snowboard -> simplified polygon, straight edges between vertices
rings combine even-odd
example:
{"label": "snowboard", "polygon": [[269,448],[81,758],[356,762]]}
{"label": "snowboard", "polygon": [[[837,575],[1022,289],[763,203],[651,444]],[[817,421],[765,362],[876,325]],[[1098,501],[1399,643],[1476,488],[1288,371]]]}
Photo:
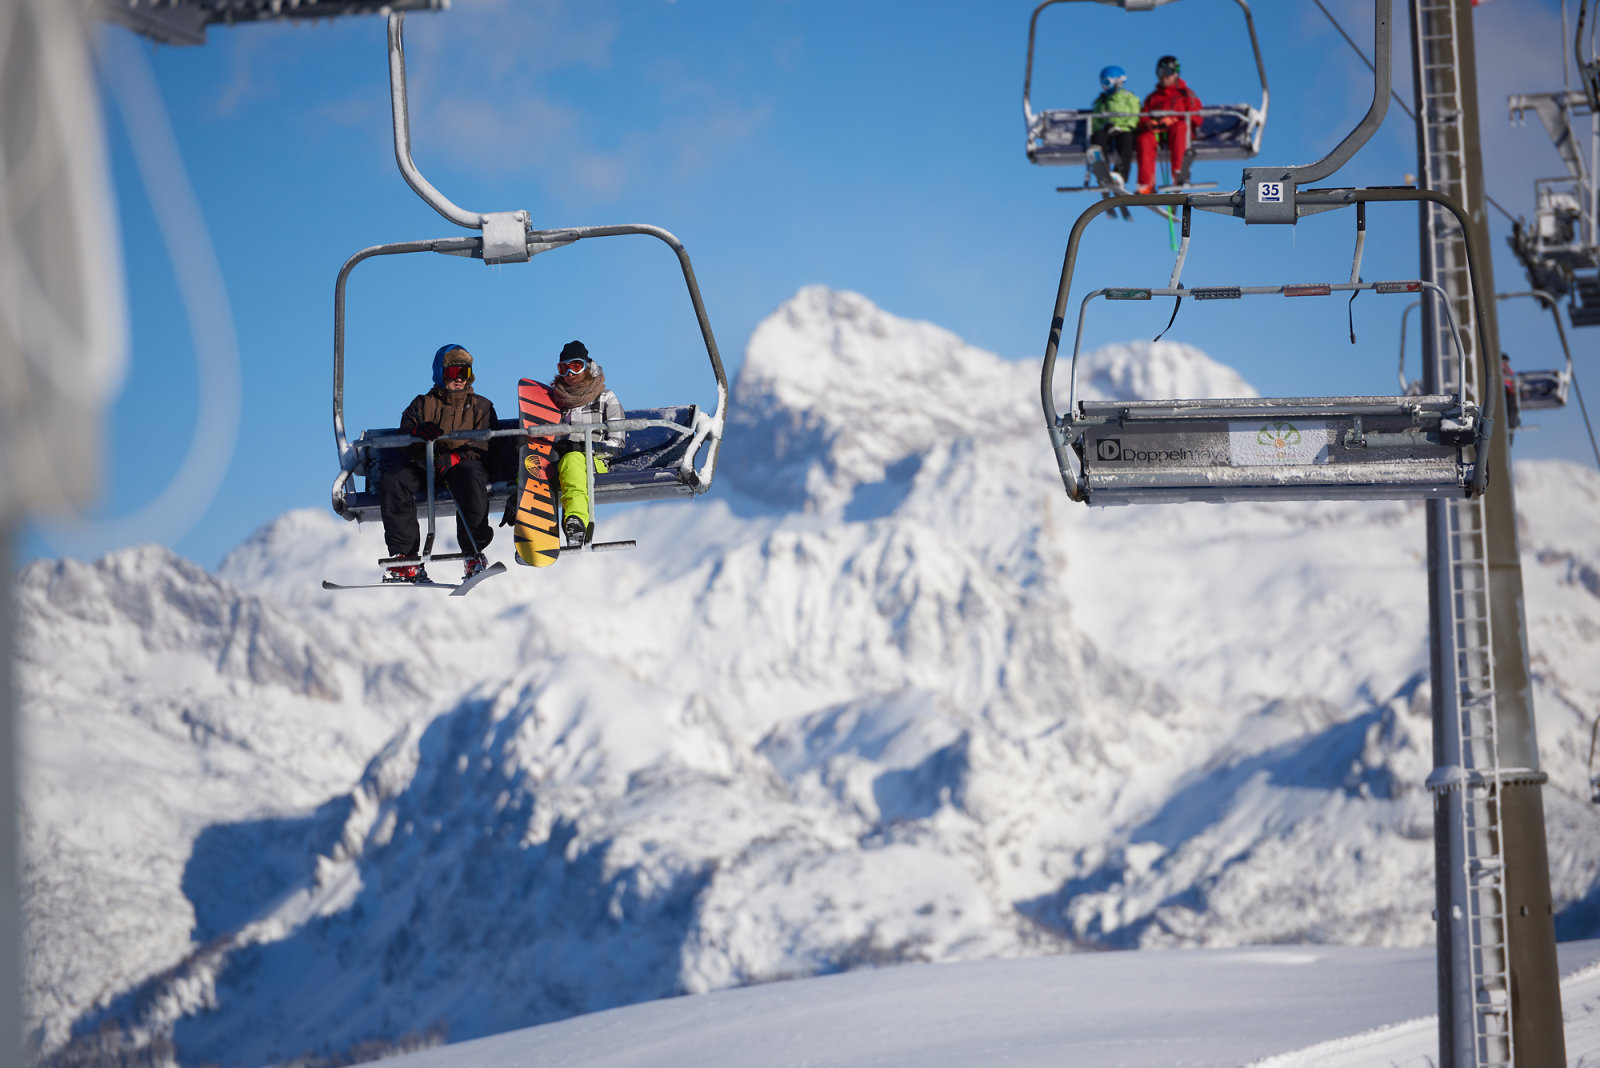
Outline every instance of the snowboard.
{"label": "snowboard", "polygon": [[447,589],[451,591],[450,596],[463,596],[483,580],[506,571],[504,563],[496,562],[470,578],[458,584],[443,583],[431,581],[419,582],[383,582],[363,584],[339,584],[324,579],[321,587],[327,590],[346,590],[376,588],[413,589]]}
{"label": "snowboard", "polygon": [[[555,497],[554,445],[552,438],[525,438],[519,454],[517,501],[514,523],[514,536],[516,556],[519,563],[537,567],[547,566],[555,562],[562,548]],[[521,424],[524,428],[559,423],[561,410],[555,406],[545,384],[531,379],[521,379],[518,386],[518,404]]]}

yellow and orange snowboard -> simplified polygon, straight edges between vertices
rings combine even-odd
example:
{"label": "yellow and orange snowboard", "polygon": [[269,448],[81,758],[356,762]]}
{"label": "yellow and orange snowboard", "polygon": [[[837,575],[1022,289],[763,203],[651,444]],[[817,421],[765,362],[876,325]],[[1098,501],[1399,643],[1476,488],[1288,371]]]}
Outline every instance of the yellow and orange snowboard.
{"label": "yellow and orange snowboard", "polygon": [[[515,551],[519,563],[537,567],[547,566],[555,562],[561,550],[555,490],[555,475],[553,438],[525,438],[519,454],[518,498],[514,524]],[[521,379],[518,386],[518,404],[521,423],[524,428],[559,423],[561,411],[554,405],[545,384],[531,379]]]}

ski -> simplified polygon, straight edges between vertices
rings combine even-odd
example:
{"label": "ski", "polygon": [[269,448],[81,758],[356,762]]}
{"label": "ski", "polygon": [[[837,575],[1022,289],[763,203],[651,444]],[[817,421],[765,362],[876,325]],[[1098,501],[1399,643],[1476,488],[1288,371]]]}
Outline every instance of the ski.
{"label": "ski", "polygon": [[412,589],[444,589],[452,591],[450,596],[463,596],[474,588],[479,582],[492,576],[504,573],[507,569],[503,563],[497,562],[458,584],[443,583],[431,581],[413,582],[385,582],[358,584],[342,584],[323,579],[322,589],[336,591],[377,588]]}

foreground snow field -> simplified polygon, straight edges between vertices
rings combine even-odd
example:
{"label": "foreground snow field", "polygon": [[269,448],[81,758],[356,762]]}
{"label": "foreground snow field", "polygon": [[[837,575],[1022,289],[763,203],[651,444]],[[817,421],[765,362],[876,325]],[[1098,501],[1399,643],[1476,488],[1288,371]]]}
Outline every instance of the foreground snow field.
{"label": "foreground snow field", "polygon": [[[1255,1065],[1261,1068],[1425,1068],[1437,1060],[1434,951],[1305,946],[1231,950],[1145,951],[910,966],[796,981],[637,1005],[384,1061],[385,1068],[775,1068],[1046,1066],[1142,1068]],[[1600,1066],[1600,939],[1560,946],[1569,1064],[1575,1068]]]}

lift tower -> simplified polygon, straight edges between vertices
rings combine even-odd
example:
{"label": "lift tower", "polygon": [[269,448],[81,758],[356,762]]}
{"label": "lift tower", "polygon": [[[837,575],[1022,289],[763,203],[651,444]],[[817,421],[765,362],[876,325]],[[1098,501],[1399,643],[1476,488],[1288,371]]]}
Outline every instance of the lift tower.
{"label": "lift tower", "polygon": [[[1542,798],[1527,649],[1506,419],[1501,418],[1487,446],[1492,479],[1483,497],[1427,501],[1435,769],[1428,782],[1434,795],[1441,1066],[1461,1068],[1489,1065],[1562,1066],[1566,1064]],[[1472,315],[1466,245],[1473,244],[1473,260],[1491,275],[1479,124],[1471,0],[1411,0],[1414,80],[1422,187],[1447,195],[1466,208],[1468,227],[1433,204],[1420,205],[1422,278],[1440,285],[1453,304],[1466,344],[1491,356],[1500,349],[1494,304],[1486,301],[1481,320]],[[1450,359],[1443,311],[1424,301],[1424,392],[1449,392],[1460,366],[1475,378],[1480,359]],[[1499,381],[1463,382],[1467,393],[1483,400]],[[1477,280],[1485,291],[1494,292],[1492,276]]]}

